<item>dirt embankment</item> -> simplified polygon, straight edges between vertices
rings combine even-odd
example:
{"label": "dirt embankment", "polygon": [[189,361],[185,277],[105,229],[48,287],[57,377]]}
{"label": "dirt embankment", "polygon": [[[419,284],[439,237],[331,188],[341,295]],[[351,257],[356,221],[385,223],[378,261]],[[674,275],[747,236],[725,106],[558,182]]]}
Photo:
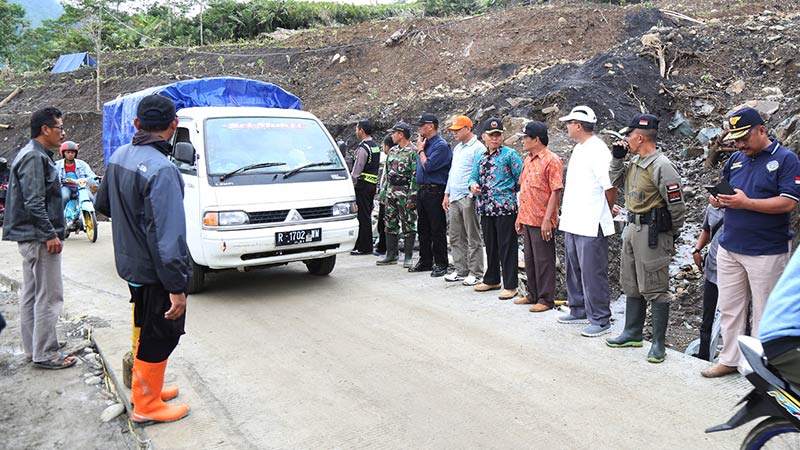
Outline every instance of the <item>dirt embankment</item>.
{"label": "dirt embankment", "polygon": [[[274,82],[302,98],[306,109],[321,117],[335,137],[354,144],[353,123],[363,117],[373,118],[380,130],[399,120],[412,120],[425,110],[437,113],[441,118],[464,113],[479,121],[492,116],[502,117],[511,131],[517,131],[528,118],[545,121],[551,128],[551,148],[567,160],[571,146],[556,119],[577,104],[588,104],[598,113],[600,128],[619,129],[635,112],[648,111],[661,117],[661,145],[682,171],[690,212],[679,250],[693,244],[706,203],[702,185],[716,177],[728,154],[723,152],[706,166],[706,146],[695,138],[700,129],[720,127],[727,111],[747,101],[761,100],[760,107],[771,113],[768,124],[791,149],[800,148],[800,86],[796,42],[800,41],[797,1],[731,2],[713,1],[649,2],[645,5],[617,6],[555,1],[546,6],[521,7],[468,18],[397,20],[292,33],[278,40],[187,50],[169,48],[102,54],[101,102],[144,88],[194,77],[239,76]],[[5,78],[0,85],[0,98],[24,84],[23,93],[0,109],[0,123],[13,125],[14,129],[0,129],[1,155],[11,157],[26,140],[30,111],[52,103],[66,112],[67,137],[82,143],[81,157],[97,168],[102,168],[101,130],[102,116],[96,110],[94,70],[86,69],[70,73]],[[699,323],[701,279],[687,271],[672,282],[678,300],[673,310],[670,343],[679,349],[696,336]],[[618,261],[619,241],[612,240],[611,261]],[[611,267],[612,286],[618,286],[618,267]]]}

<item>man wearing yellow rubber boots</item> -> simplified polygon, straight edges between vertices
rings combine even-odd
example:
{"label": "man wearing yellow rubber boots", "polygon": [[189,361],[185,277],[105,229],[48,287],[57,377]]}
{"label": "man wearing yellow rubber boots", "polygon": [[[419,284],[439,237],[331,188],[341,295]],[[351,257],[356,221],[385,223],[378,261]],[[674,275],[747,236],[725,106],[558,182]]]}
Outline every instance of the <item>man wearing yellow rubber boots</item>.
{"label": "man wearing yellow rubber boots", "polygon": [[166,157],[172,151],[169,142],[178,124],[173,100],[159,95],[149,95],[140,100],[134,125],[138,130],[130,143],[116,150],[110,159],[96,199],[97,210],[113,218],[112,223],[116,267],[119,275],[128,282],[134,309],[134,324],[141,329],[132,370],[132,422],[142,424],[176,421],[189,413],[189,404],[169,405],[163,402],[177,395],[175,387],[164,388],[163,383],[167,360],[184,332],[186,293],[190,278],[190,260],[186,239],[186,230],[183,203],[183,182],[177,167]]}
{"label": "man wearing yellow rubber boots", "polygon": [[[670,295],[669,288],[669,266],[674,246],[673,241],[684,221],[686,208],[682,195],[681,179],[673,163],[657,149],[656,142],[658,119],[651,114],[638,114],[622,132],[627,136],[626,141],[615,142],[611,149],[613,157],[610,167],[610,177],[615,187],[624,187],[629,223],[622,234],[621,269],[621,285],[626,298],[625,329],[618,337],[605,340],[610,347],[642,347],[642,333],[648,301],[651,306],[653,335],[651,348],[646,360],[655,364],[665,360],[665,336],[668,325]],[[629,149],[634,155],[627,164],[622,161]]]}

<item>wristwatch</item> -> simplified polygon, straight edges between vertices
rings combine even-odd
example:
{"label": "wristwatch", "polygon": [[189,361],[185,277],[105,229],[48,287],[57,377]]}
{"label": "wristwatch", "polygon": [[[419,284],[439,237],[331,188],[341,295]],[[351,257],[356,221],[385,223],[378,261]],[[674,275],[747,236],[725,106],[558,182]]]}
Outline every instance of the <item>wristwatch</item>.
{"label": "wristwatch", "polygon": [[701,249],[695,247],[692,252],[692,254],[696,254],[701,252]]}

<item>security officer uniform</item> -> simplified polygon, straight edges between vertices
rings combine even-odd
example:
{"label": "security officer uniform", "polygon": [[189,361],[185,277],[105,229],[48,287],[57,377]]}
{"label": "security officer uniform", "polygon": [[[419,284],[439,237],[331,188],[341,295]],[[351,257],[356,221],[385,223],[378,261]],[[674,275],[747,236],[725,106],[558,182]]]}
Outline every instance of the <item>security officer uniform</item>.
{"label": "security officer uniform", "polygon": [[366,160],[361,172],[354,181],[358,210],[359,232],[354,251],[360,254],[371,254],[373,245],[371,215],[374,204],[374,200],[378,179],[378,173],[380,165],[380,148],[374,140],[370,138],[361,141],[356,148],[356,154],[363,151],[366,155]]}
{"label": "security officer uniform", "polygon": [[[622,233],[621,278],[622,289],[627,298],[625,328],[622,334],[616,338],[607,339],[607,345],[614,347],[641,347],[647,300],[652,303],[653,344],[647,358],[649,362],[660,363],[665,357],[664,342],[668,322],[670,294],[669,289],[669,266],[673,252],[673,241],[684,221],[686,208],[682,195],[681,179],[674,165],[661,151],[657,150],[646,156],[634,155],[627,164],[622,161],[627,150],[615,145],[613,160],[610,165],[610,176],[615,186],[624,188],[629,223]],[[657,117],[647,114],[636,115],[623,133],[628,134],[635,129],[656,130],[658,126]]]}

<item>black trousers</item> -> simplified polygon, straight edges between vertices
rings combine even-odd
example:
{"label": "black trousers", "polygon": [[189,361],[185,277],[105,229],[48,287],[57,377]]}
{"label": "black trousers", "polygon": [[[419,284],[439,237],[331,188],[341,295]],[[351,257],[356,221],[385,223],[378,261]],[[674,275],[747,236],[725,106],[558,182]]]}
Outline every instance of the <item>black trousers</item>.
{"label": "black trousers", "polygon": [[355,188],[357,207],[358,207],[357,216],[359,224],[359,231],[357,240],[354,249],[364,253],[372,253],[372,246],[373,242],[371,217],[376,189],[376,185],[374,184],[359,181]]}
{"label": "black trousers", "polygon": [[417,197],[418,224],[417,229],[420,247],[419,254],[419,264],[423,266],[429,266],[433,263],[440,266],[448,267],[447,244],[446,236],[447,230],[446,215],[442,206],[445,186],[435,185],[421,185]]}
{"label": "black trousers", "polygon": [[516,214],[501,216],[481,216],[481,224],[487,258],[487,269],[482,281],[487,284],[499,284],[501,280],[501,269],[503,289],[516,289],[518,285],[518,252],[517,235],[515,229]]}
{"label": "black trousers", "polygon": [[710,360],[710,345],[712,329],[717,305],[718,295],[718,288],[716,284],[706,280],[703,293],[703,304],[702,323],[700,329],[700,345],[697,357],[706,360]]}
{"label": "black trousers", "polygon": [[139,346],[136,358],[149,363],[158,363],[166,360],[178,344],[180,336],[185,334],[185,315],[176,320],[165,319],[164,314],[172,307],[168,292],[160,285],[143,285],[141,286],[129,286],[131,297],[131,303],[134,303],[134,325],[140,328]]}
{"label": "black trousers", "polygon": [[379,235],[378,242],[376,248],[377,251],[381,253],[386,253],[386,241],[385,224],[384,220],[385,216],[385,206],[382,202],[379,206],[379,212],[377,222],[378,233]]}

